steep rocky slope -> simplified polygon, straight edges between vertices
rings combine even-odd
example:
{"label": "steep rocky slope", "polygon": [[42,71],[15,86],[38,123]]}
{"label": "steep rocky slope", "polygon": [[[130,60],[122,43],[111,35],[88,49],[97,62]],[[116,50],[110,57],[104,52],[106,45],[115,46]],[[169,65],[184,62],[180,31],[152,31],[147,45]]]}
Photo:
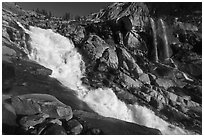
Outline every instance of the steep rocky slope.
{"label": "steep rocky slope", "polygon": [[[191,21],[195,19],[201,21],[201,15],[196,15],[193,19],[186,18],[187,14],[182,16],[168,15],[153,14],[152,8],[156,5],[140,3],[115,3],[97,13],[88,16],[87,20],[77,21],[63,21],[58,18],[52,17],[49,21],[45,16],[29,11],[25,11],[11,3],[3,3],[2,16],[2,53],[3,119],[3,133],[6,134],[161,134],[158,130],[119,120],[100,116],[92,111],[85,103],[77,98],[72,91],[53,78],[49,77],[53,71],[32,61],[28,57],[33,49],[30,45],[31,37],[19,26],[18,21],[27,29],[31,26],[35,26],[46,29],[50,29],[72,40],[79,53],[82,55],[86,67],[85,76],[82,81],[90,90],[98,88],[111,88],[120,100],[128,104],[132,104],[137,103],[150,109],[159,117],[172,124],[192,132],[201,134],[202,124],[202,47],[202,38],[201,23],[196,24]],[[28,113],[21,113],[20,109],[26,109]],[[42,94],[50,94],[45,95],[41,98]]]}

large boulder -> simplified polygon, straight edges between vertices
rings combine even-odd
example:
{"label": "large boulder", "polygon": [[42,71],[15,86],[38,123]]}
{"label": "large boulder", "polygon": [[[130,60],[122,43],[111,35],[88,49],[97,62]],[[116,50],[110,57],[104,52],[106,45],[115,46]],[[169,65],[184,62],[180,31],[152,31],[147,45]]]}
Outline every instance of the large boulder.
{"label": "large boulder", "polygon": [[91,60],[95,60],[101,57],[102,57],[103,52],[109,47],[107,43],[102,39],[99,36],[95,35],[90,35],[88,39],[84,42],[83,47],[82,47],[84,52],[86,53]]}

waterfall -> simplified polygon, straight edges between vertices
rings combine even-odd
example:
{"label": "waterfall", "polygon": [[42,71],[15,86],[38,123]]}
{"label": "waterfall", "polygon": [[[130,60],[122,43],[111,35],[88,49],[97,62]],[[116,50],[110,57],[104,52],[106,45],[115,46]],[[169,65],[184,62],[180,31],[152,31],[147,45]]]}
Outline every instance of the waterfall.
{"label": "waterfall", "polygon": [[63,85],[68,87],[72,89],[76,92],[78,98],[83,101],[87,103],[87,105],[97,113],[101,115],[106,117],[110,117],[126,121],[135,123],[149,127],[158,129],[164,134],[187,134],[187,132],[180,128],[172,125],[163,120],[155,115],[154,112],[144,107],[137,105],[138,104],[130,105],[126,104],[118,99],[112,89],[108,88],[101,88],[92,90],[88,90],[82,83],[81,79],[83,75],[85,68],[81,55],[76,50],[72,41],[64,37],[59,34],[55,33],[51,30],[47,30],[36,27],[31,26],[28,31],[24,28],[25,32],[29,34],[31,39],[30,43],[32,48],[31,55],[30,53],[29,58],[50,69],[53,71],[51,76],[55,78],[60,81]]}
{"label": "waterfall", "polygon": [[163,36],[162,40],[163,38],[164,50],[164,60],[168,60],[170,56],[169,53],[169,46],[167,34],[166,30],[166,26],[163,20],[164,19],[159,19],[159,21],[160,21],[163,33]]}
{"label": "waterfall", "polygon": [[159,58],[158,60],[158,53],[157,44],[158,46],[157,41],[157,34],[156,29],[155,22],[152,17],[151,19],[150,17],[150,22],[152,29],[153,34],[153,38],[154,52],[154,61],[157,62],[158,62]]}

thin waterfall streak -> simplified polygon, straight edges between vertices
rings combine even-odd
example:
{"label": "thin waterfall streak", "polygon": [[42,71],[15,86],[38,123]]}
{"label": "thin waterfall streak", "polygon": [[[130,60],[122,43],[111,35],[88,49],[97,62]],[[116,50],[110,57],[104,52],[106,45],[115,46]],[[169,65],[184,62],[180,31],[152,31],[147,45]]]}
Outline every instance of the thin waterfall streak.
{"label": "thin waterfall streak", "polygon": [[161,19],[159,19],[162,27],[163,35],[164,49],[164,53],[165,57],[164,55],[164,60],[168,60],[170,56],[169,53],[169,46],[168,39],[167,35],[166,28],[164,21]]}
{"label": "thin waterfall streak", "polygon": [[150,18],[151,28],[152,26],[153,38],[154,52],[154,61],[157,62],[158,62],[159,58],[158,60],[158,53],[157,44],[158,46],[157,41],[157,34],[156,29],[155,22],[153,18]]}

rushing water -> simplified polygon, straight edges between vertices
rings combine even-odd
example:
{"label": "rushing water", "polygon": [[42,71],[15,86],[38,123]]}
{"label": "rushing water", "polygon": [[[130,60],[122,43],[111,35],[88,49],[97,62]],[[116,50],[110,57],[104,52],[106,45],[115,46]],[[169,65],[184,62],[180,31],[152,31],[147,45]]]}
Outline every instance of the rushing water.
{"label": "rushing water", "polygon": [[162,40],[163,38],[163,42],[164,46],[163,44],[164,48],[164,56],[165,54],[164,58],[166,60],[167,58],[168,60],[170,56],[169,53],[169,46],[167,34],[166,30],[166,26],[163,20],[164,19],[159,19],[159,21],[160,21],[163,33],[162,36],[163,36]]}
{"label": "rushing water", "polygon": [[155,22],[153,18],[150,18],[151,28],[152,26],[153,38],[154,52],[154,61],[157,62],[158,62],[158,51],[157,46],[158,44],[157,39],[157,35]]}
{"label": "rushing water", "polygon": [[31,54],[29,56],[30,59],[36,61],[40,64],[46,67],[51,69],[53,71],[52,76],[60,81],[64,85],[76,91],[76,93],[79,99],[87,103],[89,107],[99,114],[106,117],[111,117],[123,120],[140,124],[145,126],[159,129],[163,134],[186,134],[185,131],[166,122],[155,115],[153,111],[150,110],[145,107],[140,106],[136,104],[132,105],[128,105],[118,99],[114,92],[109,88],[101,88],[93,90],[88,90],[82,83],[81,79],[83,75],[85,68],[81,55],[78,53],[73,44],[72,41],[64,37],[59,34],[55,33],[51,30],[47,30],[35,27],[30,27],[30,30],[23,29],[30,35],[31,39],[30,43],[32,48]]}

